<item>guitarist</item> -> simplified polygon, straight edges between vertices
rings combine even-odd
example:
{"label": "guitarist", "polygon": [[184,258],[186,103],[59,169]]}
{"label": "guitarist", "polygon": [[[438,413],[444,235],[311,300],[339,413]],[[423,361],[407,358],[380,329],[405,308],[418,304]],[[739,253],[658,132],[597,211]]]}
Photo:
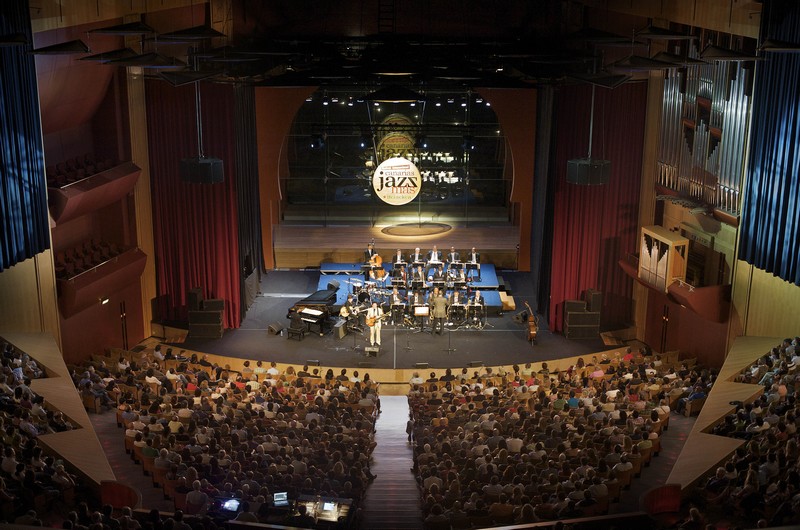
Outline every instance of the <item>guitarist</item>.
{"label": "guitarist", "polygon": [[377,302],[373,302],[371,307],[367,311],[366,318],[366,322],[370,329],[370,343],[372,346],[381,345],[381,328],[382,326],[381,321],[384,315],[384,312]]}

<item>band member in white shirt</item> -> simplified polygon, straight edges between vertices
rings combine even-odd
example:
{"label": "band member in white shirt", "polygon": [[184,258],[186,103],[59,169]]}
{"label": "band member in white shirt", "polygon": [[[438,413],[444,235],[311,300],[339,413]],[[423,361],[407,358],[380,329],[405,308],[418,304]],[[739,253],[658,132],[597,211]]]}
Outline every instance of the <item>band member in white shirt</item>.
{"label": "band member in white shirt", "polygon": [[377,302],[373,302],[371,307],[367,311],[366,320],[367,318],[367,324],[370,328],[370,343],[372,346],[381,345],[381,320],[384,314],[382,309]]}
{"label": "band member in white shirt", "polygon": [[430,270],[435,268],[442,264],[442,255],[441,251],[438,251],[437,246],[433,245],[432,249],[427,255],[427,264],[426,273],[430,276]]}
{"label": "band member in white shirt", "polygon": [[414,263],[422,263],[425,261],[425,257],[421,252],[420,247],[416,247],[414,253],[409,256],[409,263],[413,264]]}

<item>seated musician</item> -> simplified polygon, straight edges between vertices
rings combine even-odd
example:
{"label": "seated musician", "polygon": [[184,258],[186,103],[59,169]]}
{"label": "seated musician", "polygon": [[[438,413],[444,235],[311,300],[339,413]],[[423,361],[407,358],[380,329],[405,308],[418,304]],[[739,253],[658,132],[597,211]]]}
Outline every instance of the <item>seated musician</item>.
{"label": "seated musician", "polygon": [[446,260],[448,264],[451,264],[455,262],[460,262],[460,254],[456,251],[455,247],[451,246],[450,251],[447,255],[447,256]]}
{"label": "seated musician", "polygon": [[444,269],[442,264],[439,264],[432,276],[428,278],[436,284],[439,282],[444,283],[446,279]]}
{"label": "seated musician", "polygon": [[471,305],[482,306],[484,302],[483,303],[483,299],[481,296],[481,291],[477,290],[476,290],[473,298],[470,303]]}
{"label": "seated musician", "polygon": [[466,279],[465,271],[462,269],[449,268],[448,271],[448,281],[452,282],[454,285],[461,284],[463,289]]}
{"label": "seated musician", "polygon": [[464,296],[463,298],[459,290],[454,290],[452,294],[451,293],[449,303],[452,307],[452,305],[463,305],[465,302]]}
{"label": "seated musician", "polygon": [[392,259],[392,261],[393,265],[400,264],[404,264],[406,263],[401,249],[397,249],[396,254]]}
{"label": "seated musician", "polygon": [[414,286],[415,289],[423,289],[427,287],[426,282],[425,273],[424,275],[423,266],[419,265],[413,275],[412,282],[417,285]]}
{"label": "seated musician", "polygon": [[416,247],[414,252],[409,257],[409,263],[422,263],[426,261],[426,260],[425,256],[421,253],[420,247]]}
{"label": "seated musician", "polygon": [[441,251],[438,251],[437,246],[433,244],[432,250],[427,254],[427,258],[426,263],[427,267],[426,271],[430,276],[430,271],[435,268],[442,264],[442,255]]}
{"label": "seated musician", "polygon": [[391,272],[392,284],[395,285],[402,283],[404,284],[406,280],[406,267],[407,263],[405,262],[404,257],[401,250],[397,248],[397,254],[392,258],[393,267]]}
{"label": "seated musician", "polygon": [[416,290],[413,294],[411,300],[411,305],[416,306],[422,306],[426,304],[425,296],[423,290]]}
{"label": "seated musician", "polygon": [[397,287],[394,287],[390,298],[391,314],[391,323],[396,325],[402,323],[405,309],[405,298],[399,291]]}
{"label": "seated musician", "polygon": [[349,294],[345,303],[340,310],[340,317],[347,319],[347,327],[350,329],[354,329],[358,328],[359,322],[358,320],[359,308],[355,302],[352,294]]}
{"label": "seated musician", "polygon": [[[475,247],[472,247],[470,252],[466,255],[465,262],[469,264],[473,264],[475,268],[474,269],[477,273],[478,280],[480,280],[480,254]],[[470,277],[472,274],[472,268],[470,268]]]}

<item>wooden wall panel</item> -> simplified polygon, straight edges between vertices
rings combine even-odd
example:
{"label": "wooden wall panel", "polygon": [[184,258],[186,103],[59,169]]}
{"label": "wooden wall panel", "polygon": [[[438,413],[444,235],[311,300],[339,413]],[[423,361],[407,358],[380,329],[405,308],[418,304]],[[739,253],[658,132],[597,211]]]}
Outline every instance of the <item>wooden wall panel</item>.
{"label": "wooden wall panel", "polygon": [[137,246],[149,257],[140,281],[141,291],[141,318],[145,336],[150,336],[152,332],[150,325],[152,317],[151,300],[156,297],[156,276],[150,179],[145,92],[143,70],[129,68],[127,86],[130,142],[132,161],[142,169],[141,174],[134,189],[134,202]]}
{"label": "wooden wall panel", "polygon": [[745,262],[738,261],[735,274],[733,288],[733,301],[735,312],[741,320],[741,326],[746,336],[763,336],[792,337],[800,335],[800,287],[785,281]]}
{"label": "wooden wall panel", "polygon": [[52,252],[47,250],[0,273],[0,328],[4,331],[31,332],[48,332],[60,343],[60,331]]}

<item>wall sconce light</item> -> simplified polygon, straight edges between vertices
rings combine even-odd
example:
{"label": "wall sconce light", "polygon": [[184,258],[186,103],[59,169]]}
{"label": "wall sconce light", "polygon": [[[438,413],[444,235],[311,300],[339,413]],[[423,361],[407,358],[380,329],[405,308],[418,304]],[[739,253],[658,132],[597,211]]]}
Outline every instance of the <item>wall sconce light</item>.
{"label": "wall sconce light", "polygon": [[101,305],[105,305],[109,303],[110,299],[107,297],[101,297],[99,300],[99,301]]}

